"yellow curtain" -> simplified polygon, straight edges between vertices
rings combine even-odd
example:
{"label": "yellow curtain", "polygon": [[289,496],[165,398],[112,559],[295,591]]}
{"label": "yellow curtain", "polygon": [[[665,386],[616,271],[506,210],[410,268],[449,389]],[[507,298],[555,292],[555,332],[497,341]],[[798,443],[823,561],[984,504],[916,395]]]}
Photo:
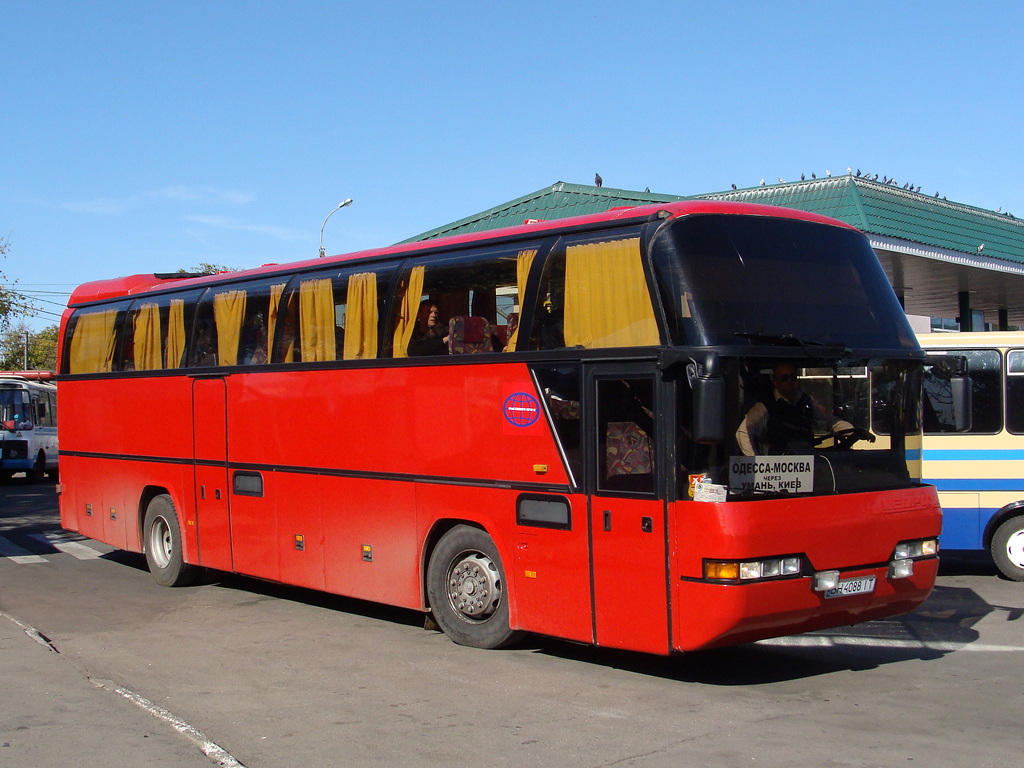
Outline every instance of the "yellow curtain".
{"label": "yellow curtain", "polygon": [[300,341],[303,362],[314,362],[336,359],[335,330],[336,325],[332,283],[330,278],[301,281],[300,287]]}
{"label": "yellow curtain", "polygon": [[344,342],[344,359],[372,359],[376,357],[377,345],[377,281],[375,272],[353,274],[348,281],[345,337]]}
{"label": "yellow curtain", "polygon": [[393,340],[393,358],[404,358],[408,356],[407,350],[414,330],[422,294],[425,266],[415,266],[410,271],[397,322]]}
{"label": "yellow curtain", "polygon": [[134,364],[136,370],[154,370],[162,368],[162,342],[160,329],[159,306],[154,303],[140,305],[135,317],[134,340]]}
{"label": "yellow curtain", "polygon": [[[522,318],[522,309],[525,297],[526,284],[533,261],[537,253],[536,249],[520,251],[517,257],[517,294],[518,298],[517,303],[520,322]],[[515,351],[520,327],[518,324],[516,329],[508,340],[505,350],[506,352]]]}
{"label": "yellow curtain", "polygon": [[166,368],[180,368],[185,350],[184,300],[171,300],[170,304],[168,328],[167,357]]}
{"label": "yellow curtain", "polygon": [[587,348],[646,346],[660,344],[657,325],[642,265],[638,238],[618,241],[569,246],[566,253],[564,334],[566,347],[580,346]]}
{"label": "yellow curtain", "polygon": [[106,372],[111,371],[114,354],[115,340],[114,328],[117,314],[116,308],[108,310],[80,315],[77,322],[71,344],[69,369],[71,374]]}
{"label": "yellow curtain", "polygon": [[268,314],[267,331],[267,361],[271,361],[276,328],[280,306],[281,298],[286,284],[283,283],[271,286]]}
{"label": "yellow curtain", "polygon": [[214,296],[214,314],[217,333],[218,359],[220,365],[237,365],[237,359],[241,328],[245,312],[246,294],[245,290],[235,290],[221,293]]}

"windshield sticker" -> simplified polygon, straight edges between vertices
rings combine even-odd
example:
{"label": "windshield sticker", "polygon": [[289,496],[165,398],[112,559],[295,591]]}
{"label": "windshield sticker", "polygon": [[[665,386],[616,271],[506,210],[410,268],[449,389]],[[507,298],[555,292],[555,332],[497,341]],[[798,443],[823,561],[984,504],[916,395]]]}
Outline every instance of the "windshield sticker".
{"label": "windshield sticker", "polygon": [[732,492],[811,493],[813,489],[814,455],[800,455],[798,456],[769,456],[757,457],[735,456],[730,458],[729,488]]}

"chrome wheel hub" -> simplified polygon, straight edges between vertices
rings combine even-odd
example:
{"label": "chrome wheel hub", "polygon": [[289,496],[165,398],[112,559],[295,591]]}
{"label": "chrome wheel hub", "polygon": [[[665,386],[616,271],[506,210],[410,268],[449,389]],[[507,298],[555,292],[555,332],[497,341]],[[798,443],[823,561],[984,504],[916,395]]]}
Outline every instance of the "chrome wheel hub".
{"label": "chrome wheel hub", "polygon": [[448,599],[455,612],[464,619],[477,622],[488,620],[500,604],[502,589],[499,571],[493,561],[484,554],[477,552],[469,552],[457,558],[448,573],[447,586]]}

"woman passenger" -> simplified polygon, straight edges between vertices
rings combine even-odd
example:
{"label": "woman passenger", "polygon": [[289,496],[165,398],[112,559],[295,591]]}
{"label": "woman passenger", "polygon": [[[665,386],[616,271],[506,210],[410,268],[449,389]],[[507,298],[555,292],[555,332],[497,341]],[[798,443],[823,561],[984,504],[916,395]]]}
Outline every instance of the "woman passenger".
{"label": "woman passenger", "polygon": [[447,324],[441,322],[438,306],[430,301],[426,300],[420,304],[413,333],[406,352],[410,357],[448,354],[448,341]]}

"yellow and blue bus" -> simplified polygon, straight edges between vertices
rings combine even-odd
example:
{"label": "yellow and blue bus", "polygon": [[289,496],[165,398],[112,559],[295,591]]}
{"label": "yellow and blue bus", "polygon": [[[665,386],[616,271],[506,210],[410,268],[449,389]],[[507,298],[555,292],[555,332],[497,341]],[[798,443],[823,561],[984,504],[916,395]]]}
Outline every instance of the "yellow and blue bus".
{"label": "yellow and blue bus", "polygon": [[[923,383],[923,478],[937,488],[943,514],[943,550],[981,550],[990,552],[1000,572],[1010,579],[1024,582],[1024,332],[918,334],[920,344],[937,365],[927,366]],[[949,377],[942,373],[938,358],[952,355],[966,362],[971,382],[971,407],[968,422],[957,424],[952,410],[953,395]]]}

